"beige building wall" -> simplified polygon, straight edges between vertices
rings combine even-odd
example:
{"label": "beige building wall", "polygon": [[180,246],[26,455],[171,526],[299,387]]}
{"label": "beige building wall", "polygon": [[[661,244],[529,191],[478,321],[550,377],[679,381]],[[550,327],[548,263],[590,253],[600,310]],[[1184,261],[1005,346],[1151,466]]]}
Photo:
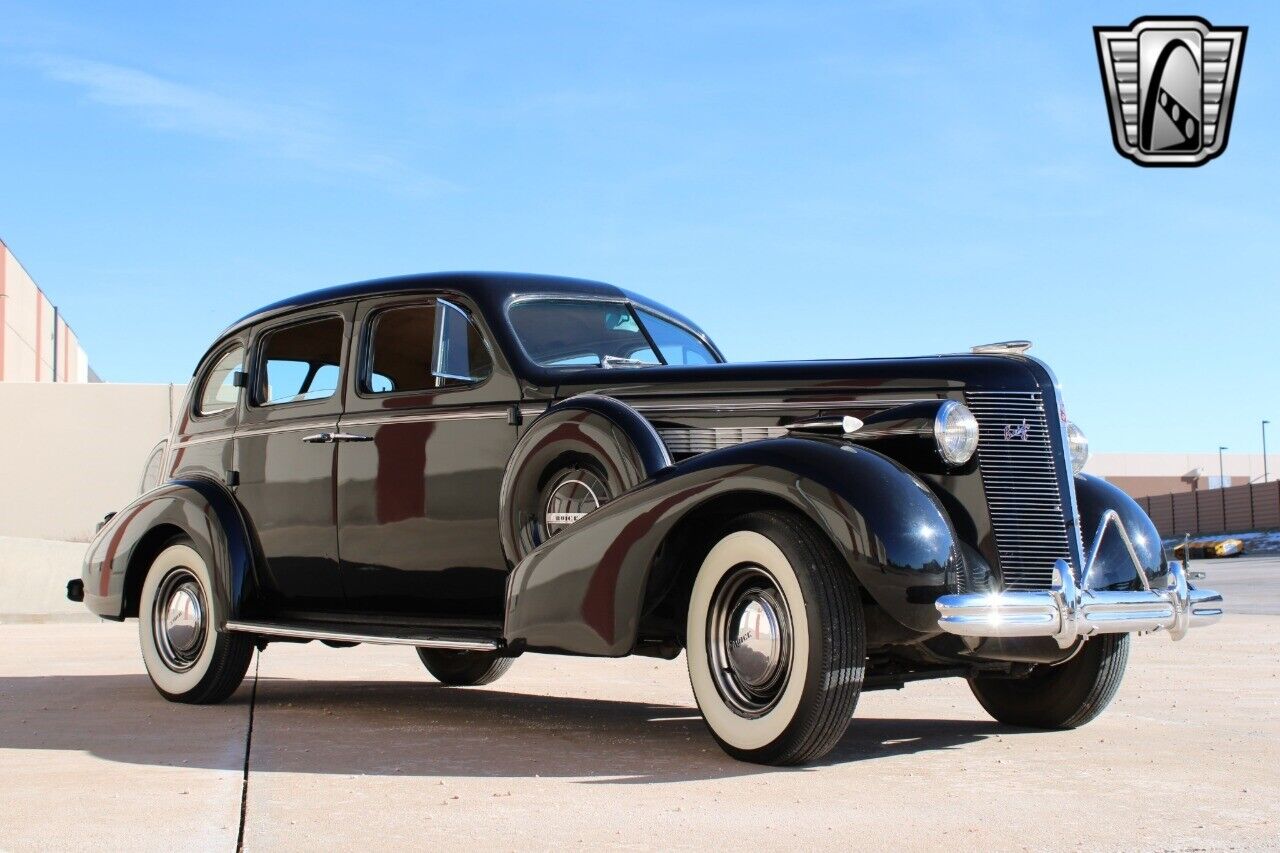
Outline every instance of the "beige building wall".
{"label": "beige building wall", "polygon": [[74,332],[60,314],[55,318],[54,306],[8,248],[0,241],[0,381],[37,382],[55,381],[62,382],[89,382],[88,358]]}
{"label": "beige building wall", "polygon": [[24,383],[0,382],[0,535],[31,538],[87,540],[104,514],[121,508],[136,496],[146,457],[157,442],[169,434],[174,415],[180,408],[185,386],[88,383]]}
{"label": "beige building wall", "polygon": [[[1202,489],[1262,482],[1264,472],[1262,454],[1223,453],[1222,468],[1226,483],[1219,484],[1219,461],[1217,453],[1130,453],[1095,453],[1086,465],[1084,472],[1105,478],[1133,497],[1141,497],[1191,491],[1190,475],[1199,469],[1199,476],[1195,482],[1196,489]],[[1267,468],[1271,480],[1280,479],[1280,454],[1268,453]],[[1280,442],[1280,433],[1275,437]]]}

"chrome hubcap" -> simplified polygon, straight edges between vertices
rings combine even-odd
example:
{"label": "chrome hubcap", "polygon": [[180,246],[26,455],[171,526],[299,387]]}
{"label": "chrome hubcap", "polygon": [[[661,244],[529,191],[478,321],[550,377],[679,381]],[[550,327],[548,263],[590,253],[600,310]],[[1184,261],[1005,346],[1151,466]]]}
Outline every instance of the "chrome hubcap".
{"label": "chrome hubcap", "polygon": [[186,568],[178,568],[171,571],[162,581],[157,592],[152,617],[153,633],[157,650],[164,663],[171,669],[178,672],[190,669],[198,659],[207,637],[206,611],[201,587],[194,575]]}
{"label": "chrome hubcap", "polygon": [[785,601],[772,576],[760,566],[746,565],[735,568],[724,578],[713,597],[710,614],[707,646],[712,672],[719,692],[731,709],[743,717],[758,717],[768,712],[777,702],[785,688],[791,665],[791,619]]}
{"label": "chrome hubcap", "polygon": [[608,501],[608,489],[606,484],[592,472],[584,470],[575,470],[564,473],[548,490],[543,509],[543,519],[547,537],[553,536],[581,519]]}
{"label": "chrome hubcap", "polygon": [[782,639],[775,604],[767,594],[752,593],[743,597],[728,622],[729,629],[727,661],[734,674],[747,686],[759,687],[767,683],[776,672],[781,661]]}

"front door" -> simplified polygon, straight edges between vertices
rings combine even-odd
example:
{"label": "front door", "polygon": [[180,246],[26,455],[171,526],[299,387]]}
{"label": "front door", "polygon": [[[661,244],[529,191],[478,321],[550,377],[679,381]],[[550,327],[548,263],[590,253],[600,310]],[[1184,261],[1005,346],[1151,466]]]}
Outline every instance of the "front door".
{"label": "front door", "polygon": [[358,612],[418,618],[440,625],[495,627],[502,623],[507,573],[497,522],[501,476],[518,434],[509,412],[518,399],[518,385],[469,304],[457,296],[444,294],[364,300],[357,306],[356,323],[360,338],[353,342],[346,410],[339,427],[346,440],[337,445],[337,505],[343,582],[349,607]]}
{"label": "front door", "polygon": [[259,574],[266,608],[273,614],[312,614],[341,610],[344,595],[339,574],[334,485],[335,445],[333,438],[341,412],[345,354],[349,351],[349,330],[353,304],[309,311],[254,330],[251,365],[244,406],[236,436],[237,497],[254,527],[266,561]]}

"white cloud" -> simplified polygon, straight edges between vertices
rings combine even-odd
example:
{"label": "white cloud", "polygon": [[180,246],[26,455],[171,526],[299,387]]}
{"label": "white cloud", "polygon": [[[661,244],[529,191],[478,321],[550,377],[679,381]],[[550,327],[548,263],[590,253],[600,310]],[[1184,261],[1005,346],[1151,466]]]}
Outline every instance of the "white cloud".
{"label": "white cloud", "polygon": [[378,180],[394,188],[411,192],[438,191],[450,187],[447,182],[419,173],[396,158],[350,142],[318,116],[305,110],[250,102],[191,85],[170,81],[138,69],[72,57],[47,55],[35,58],[35,65],[52,80],[81,87],[92,101],[128,110],[153,128],[224,140],[248,147],[259,154],[293,161],[323,172],[352,174]]}

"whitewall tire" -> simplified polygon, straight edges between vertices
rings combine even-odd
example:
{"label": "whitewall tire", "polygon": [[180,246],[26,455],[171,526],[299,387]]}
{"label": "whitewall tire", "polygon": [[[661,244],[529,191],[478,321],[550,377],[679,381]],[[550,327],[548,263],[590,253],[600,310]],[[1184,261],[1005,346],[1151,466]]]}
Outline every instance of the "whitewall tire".
{"label": "whitewall tire", "polygon": [[253,652],[253,642],[248,636],[216,631],[220,621],[212,593],[212,581],[206,562],[186,540],[174,539],[153,560],[144,581],[139,601],[139,637],[144,664],[156,690],[171,701],[203,704],[220,702],[227,698],[243,680]]}
{"label": "whitewall tire", "polygon": [[849,724],[860,691],[865,665],[865,633],[858,591],[850,569],[826,539],[803,518],[783,512],[763,511],[744,515],[730,525],[704,558],[693,585],[686,622],[686,649],[692,690],[712,735],[730,755],[743,760],[771,764],[795,764],[815,760],[833,748]]}

